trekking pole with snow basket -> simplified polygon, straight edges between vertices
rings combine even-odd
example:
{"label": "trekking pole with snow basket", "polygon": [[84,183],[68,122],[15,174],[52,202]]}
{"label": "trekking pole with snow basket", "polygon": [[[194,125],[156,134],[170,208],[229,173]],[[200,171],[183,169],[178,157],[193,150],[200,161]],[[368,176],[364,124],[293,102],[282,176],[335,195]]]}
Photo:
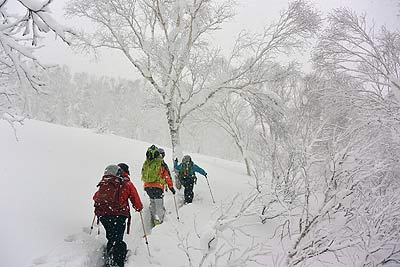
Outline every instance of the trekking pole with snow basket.
{"label": "trekking pole with snow basket", "polygon": [[96,218],[96,215],[94,215],[91,226],[89,234],[91,235],[92,231],[94,227],[94,223]]}
{"label": "trekking pole with snow basket", "polygon": [[179,215],[176,201],[175,195],[173,195],[174,202],[177,216],[177,220],[179,221]]}
{"label": "trekking pole with snow basket", "polygon": [[142,212],[143,211],[140,211],[140,215],[143,229],[144,234],[145,242],[147,246],[149,257],[151,257],[149,247],[148,241],[146,233],[143,219]]}
{"label": "trekking pole with snow basket", "polygon": [[215,203],[215,202],[211,189],[207,176],[205,176],[209,189],[214,205]]}

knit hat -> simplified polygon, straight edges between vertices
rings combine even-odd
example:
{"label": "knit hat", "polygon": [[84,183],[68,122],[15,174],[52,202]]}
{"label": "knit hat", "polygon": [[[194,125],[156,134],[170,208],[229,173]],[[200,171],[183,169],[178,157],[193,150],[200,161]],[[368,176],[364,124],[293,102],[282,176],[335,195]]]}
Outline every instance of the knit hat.
{"label": "knit hat", "polygon": [[191,161],[191,157],[189,155],[185,155],[182,160],[183,163],[187,163]]}
{"label": "knit hat", "polygon": [[166,157],[165,156],[165,152],[163,148],[158,148],[158,150],[162,158]]}
{"label": "knit hat", "polygon": [[118,165],[123,171],[129,175],[130,175],[129,168],[129,166],[127,164],[123,163],[119,163]]}

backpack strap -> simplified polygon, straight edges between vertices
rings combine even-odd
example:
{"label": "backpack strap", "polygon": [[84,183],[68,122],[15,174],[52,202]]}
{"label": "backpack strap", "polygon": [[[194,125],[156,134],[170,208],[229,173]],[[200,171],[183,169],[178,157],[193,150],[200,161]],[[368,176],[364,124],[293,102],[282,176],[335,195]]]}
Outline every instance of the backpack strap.
{"label": "backpack strap", "polygon": [[131,220],[131,216],[128,217],[127,228],[127,233],[129,236],[130,230]]}
{"label": "backpack strap", "polygon": [[99,219],[100,219],[98,215],[97,217],[97,225],[98,231],[98,235],[100,235],[100,230],[99,223]]}

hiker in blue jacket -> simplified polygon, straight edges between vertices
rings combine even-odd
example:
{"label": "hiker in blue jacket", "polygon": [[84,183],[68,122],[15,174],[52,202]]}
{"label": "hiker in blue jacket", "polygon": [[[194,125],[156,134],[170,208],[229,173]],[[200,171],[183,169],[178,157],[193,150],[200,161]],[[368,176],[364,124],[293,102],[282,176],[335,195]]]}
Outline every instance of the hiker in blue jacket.
{"label": "hiker in blue jacket", "polygon": [[174,162],[174,169],[178,171],[178,178],[180,182],[184,187],[184,192],[185,204],[189,203],[193,203],[192,202],[194,195],[193,189],[197,179],[195,175],[196,172],[201,174],[207,178],[207,174],[204,169],[193,163],[192,159],[189,155],[185,155],[182,160],[182,163],[178,164],[178,159],[176,158]]}

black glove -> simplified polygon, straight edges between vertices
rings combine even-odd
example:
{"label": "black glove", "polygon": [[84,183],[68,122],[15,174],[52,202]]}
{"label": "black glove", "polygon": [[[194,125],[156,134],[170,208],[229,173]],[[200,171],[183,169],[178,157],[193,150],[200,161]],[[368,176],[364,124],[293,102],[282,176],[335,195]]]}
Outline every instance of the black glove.
{"label": "black glove", "polygon": [[175,195],[176,192],[174,188],[172,187],[171,186],[170,191],[173,192],[171,193]]}
{"label": "black glove", "polygon": [[204,176],[207,178],[207,174],[206,172]]}
{"label": "black glove", "polygon": [[178,158],[175,158],[174,162],[177,164],[178,162]]}
{"label": "black glove", "polygon": [[143,210],[141,209],[136,209],[137,212],[141,212]]}

